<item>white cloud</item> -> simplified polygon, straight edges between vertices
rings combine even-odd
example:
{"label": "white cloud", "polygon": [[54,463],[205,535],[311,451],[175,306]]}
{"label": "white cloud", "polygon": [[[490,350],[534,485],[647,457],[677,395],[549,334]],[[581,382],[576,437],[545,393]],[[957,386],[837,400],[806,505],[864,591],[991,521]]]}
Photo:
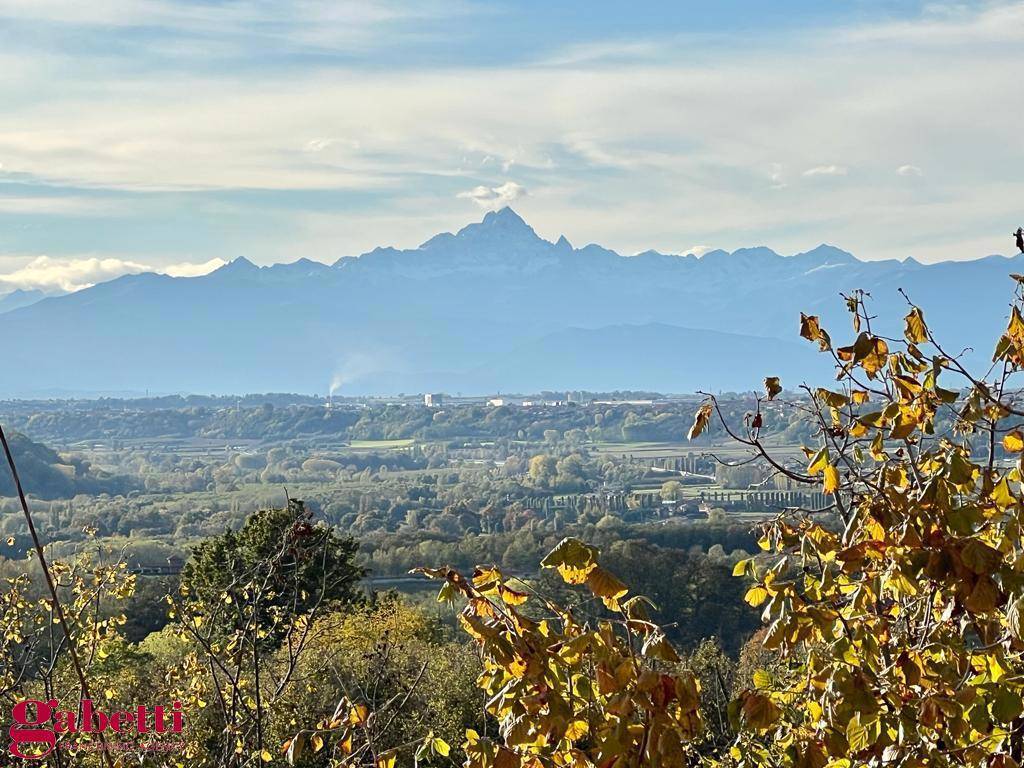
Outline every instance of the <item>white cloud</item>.
{"label": "white cloud", "polygon": [[223,265],[224,261],[218,258],[201,264],[183,263],[157,268],[139,262],[117,258],[86,257],[82,258],[56,258],[43,255],[35,258],[23,266],[9,273],[0,273],[0,289],[38,289],[46,291],[60,291],[73,292],[128,274],[136,274],[146,272],[158,272],[178,277],[192,277],[206,274]]}
{"label": "white cloud", "polygon": [[207,274],[227,264],[226,261],[220,258],[214,258],[202,263],[195,263],[185,262],[169,265],[164,267],[156,268],[155,271],[174,277],[195,277]]}
{"label": "white cloud", "polygon": [[526,190],[522,185],[511,181],[495,187],[478,186],[468,191],[458,193],[456,197],[462,199],[471,199],[481,208],[487,210],[495,210],[510,204],[526,195]]}
{"label": "white cloud", "polygon": [[685,255],[694,255],[699,257],[714,249],[714,246],[702,245],[695,245],[681,252]]}
{"label": "white cloud", "polygon": [[821,165],[813,167],[803,171],[802,175],[806,177],[825,176],[845,176],[848,172],[848,167],[831,164],[829,165]]}
{"label": "white cloud", "polygon": [[914,165],[906,164],[900,166],[897,170],[898,175],[906,177],[919,177],[923,175],[923,172],[921,168]]}
{"label": "white cloud", "polygon": [[[1024,121],[1024,100],[1011,98],[1024,67],[1024,47],[1006,44],[1007,39],[1024,39],[1024,3],[953,4],[906,22],[784,32],[770,47],[741,36],[730,44],[728,56],[701,40],[620,58],[605,51],[572,51],[527,65],[358,67],[310,58],[282,70],[226,67],[213,72],[132,68],[117,56],[63,58],[31,47],[0,53],[4,118],[0,127],[0,154],[8,171],[58,183],[122,189],[279,190],[352,190],[375,203],[324,211],[288,210],[286,224],[263,238],[264,252],[327,258],[385,242],[412,246],[438,231],[464,224],[463,199],[487,209],[498,204],[498,175],[486,186],[456,195],[476,183],[480,159],[515,159],[514,177],[531,192],[521,212],[540,230],[629,252],[672,249],[682,235],[730,249],[760,241],[786,252],[801,251],[827,238],[865,258],[926,254],[927,258],[963,258],[1006,250],[1002,235],[990,232],[992,217],[1011,214],[1024,189],[1005,169],[1024,167],[1019,128]],[[0,16],[53,17],[71,24],[136,24],[143,18],[199,29],[208,24],[211,48],[249,38],[251,27],[217,36],[234,22],[223,13],[278,14],[301,12],[313,21],[329,11],[328,3],[190,3],[165,0],[0,0]],[[842,184],[798,183],[802,169],[824,176],[821,158],[844,162],[823,169],[851,168]],[[894,172],[910,159],[929,170],[928,184],[909,184]],[[317,35],[306,21],[289,36]],[[356,13],[355,4],[340,2],[338,13]],[[766,194],[766,187],[783,188],[786,194]]]}

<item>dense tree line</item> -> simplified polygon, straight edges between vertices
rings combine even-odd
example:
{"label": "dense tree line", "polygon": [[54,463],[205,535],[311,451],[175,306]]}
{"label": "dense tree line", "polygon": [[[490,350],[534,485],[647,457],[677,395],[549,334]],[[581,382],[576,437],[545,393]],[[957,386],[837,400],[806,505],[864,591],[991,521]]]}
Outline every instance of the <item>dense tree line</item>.
{"label": "dense tree line", "polygon": [[[92,439],[187,438],[239,439],[285,439],[315,435],[328,435],[351,440],[388,440],[414,438],[422,440],[481,439],[545,440],[546,433],[561,436],[574,431],[582,439],[616,441],[677,441],[683,438],[696,408],[696,403],[682,401],[647,405],[616,405],[500,406],[453,404],[440,409],[415,404],[337,405],[329,409],[320,405],[298,404],[278,405],[268,402],[257,405],[190,406],[175,408],[137,408],[127,404],[121,410],[107,407],[29,410],[3,405],[0,412],[14,426],[37,439],[67,442]],[[799,428],[781,409],[764,413],[764,432],[790,430],[791,438]],[[725,410],[739,418],[754,405],[750,397],[724,401]]]}

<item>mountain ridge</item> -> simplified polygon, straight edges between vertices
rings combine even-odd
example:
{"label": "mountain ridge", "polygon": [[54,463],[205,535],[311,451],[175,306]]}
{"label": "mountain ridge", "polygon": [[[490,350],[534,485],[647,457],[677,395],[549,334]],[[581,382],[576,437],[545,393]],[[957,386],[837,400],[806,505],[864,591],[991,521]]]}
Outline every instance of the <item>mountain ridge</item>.
{"label": "mountain ridge", "polygon": [[[69,380],[77,390],[141,390],[217,393],[256,391],[322,392],[336,379],[353,394],[430,390],[475,391],[509,390],[500,377],[514,378],[518,389],[592,388],[612,364],[621,367],[616,388],[682,390],[700,387],[701,372],[719,388],[752,389],[770,372],[750,360],[759,337],[799,344],[795,328],[801,311],[819,315],[837,339],[850,326],[840,294],[860,287],[871,292],[880,327],[898,336],[907,305],[897,289],[903,288],[923,307],[930,324],[957,348],[995,339],[1005,322],[1006,302],[991,299],[1010,295],[1009,272],[1024,270],[1020,257],[988,257],[968,262],[864,261],[829,243],[786,257],[765,246],[682,255],[647,252],[628,257],[594,243],[574,248],[564,236],[553,242],[540,237],[517,213],[506,207],[452,233],[440,233],[414,249],[379,248],[327,264],[307,259],[261,267],[242,257],[202,277],[172,277],[151,273],[125,276],[70,295],[7,311],[2,317],[9,344],[9,364],[0,370],[0,398],[67,387]],[[790,376],[829,377],[807,344],[803,368],[781,347]],[[662,349],[650,340],[652,332],[665,348],[658,360],[629,359],[629,349]],[[573,339],[590,349],[591,365],[564,347]],[[624,360],[600,352],[601,334]],[[702,332],[723,333],[716,351]]]}

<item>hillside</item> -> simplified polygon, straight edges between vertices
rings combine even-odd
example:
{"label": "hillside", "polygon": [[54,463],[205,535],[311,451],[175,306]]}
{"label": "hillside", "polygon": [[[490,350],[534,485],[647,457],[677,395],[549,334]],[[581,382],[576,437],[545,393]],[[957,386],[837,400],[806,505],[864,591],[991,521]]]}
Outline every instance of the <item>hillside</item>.
{"label": "hillside", "polygon": [[[788,257],[762,247],[692,256],[648,252],[628,258],[594,244],[575,249],[564,237],[553,243],[541,238],[507,207],[453,234],[440,234],[413,250],[382,248],[328,265],[307,260],[261,268],[241,258],[202,278],[176,278],[154,274],[132,275],[5,313],[8,363],[0,372],[0,396],[22,396],[60,391],[242,392],[260,390],[325,392],[333,383],[349,393],[443,391],[476,392],[610,386],[678,391],[702,388],[747,389],[755,387],[779,354],[788,379],[821,378],[827,371],[795,334],[800,310],[819,314],[826,324],[847,323],[839,293],[862,287],[872,294],[875,310],[884,317],[901,318],[905,304],[897,289],[902,287],[925,309],[930,325],[954,346],[995,335],[1004,322],[1009,272],[1024,271],[1024,261],[994,256],[967,262],[865,261],[828,244]],[[714,338],[693,343],[696,330],[724,334]],[[635,349],[657,350],[656,356],[628,354]]]}
{"label": "hillside", "polygon": [[[45,445],[33,441],[20,433],[9,434],[9,441],[23,487],[30,495],[44,499],[60,499],[71,498],[78,494],[125,494],[136,486],[129,478],[110,474],[94,469],[87,461],[72,457],[63,457]],[[11,497],[17,495],[14,483],[5,461],[0,468],[0,497]]]}

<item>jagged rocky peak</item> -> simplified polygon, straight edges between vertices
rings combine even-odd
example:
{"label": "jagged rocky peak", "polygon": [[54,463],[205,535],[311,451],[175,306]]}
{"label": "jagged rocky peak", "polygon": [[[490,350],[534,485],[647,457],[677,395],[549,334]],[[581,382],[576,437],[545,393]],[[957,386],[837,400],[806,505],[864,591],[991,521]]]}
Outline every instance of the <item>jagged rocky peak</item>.
{"label": "jagged rocky peak", "polygon": [[498,240],[507,241],[534,240],[539,239],[532,227],[510,207],[504,207],[499,210],[488,212],[480,222],[470,224],[458,231],[455,237],[461,240]]}
{"label": "jagged rocky peak", "polygon": [[240,274],[258,271],[259,267],[245,257],[241,256],[234,259],[216,270],[215,273],[224,274]]}
{"label": "jagged rocky peak", "polygon": [[498,210],[488,212],[480,224],[483,226],[500,227],[509,228],[524,228],[532,230],[522,217],[517,214],[510,206],[505,206]]}
{"label": "jagged rocky peak", "polygon": [[560,257],[573,252],[567,240],[556,245],[542,238],[511,208],[505,207],[499,210],[488,212],[481,221],[467,225],[454,234],[444,233],[433,237],[414,251],[398,252],[393,261],[394,268],[405,274],[423,276],[436,275],[446,271],[485,271],[498,273],[509,271],[536,271],[557,262]]}

